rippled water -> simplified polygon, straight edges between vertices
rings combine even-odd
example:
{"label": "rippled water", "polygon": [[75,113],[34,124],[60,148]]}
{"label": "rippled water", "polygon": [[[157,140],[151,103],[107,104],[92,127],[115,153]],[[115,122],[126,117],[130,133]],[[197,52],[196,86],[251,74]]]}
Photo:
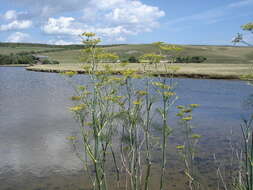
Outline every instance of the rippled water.
{"label": "rippled water", "polygon": [[[24,68],[16,68],[0,67],[0,189],[34,189],[85,189],[85,179],[81,170],[81,164],[75,155],[66,137],[77,134],[78,132],[78,127],[67,108],[71,105],[69,98],[73,92],[68,83],[60,74],[29,72],[24,70]],[[226,149],[221,146],[227,144],[226,140],[232,128],[236,135],[239,135],[239,126],[243,118],[247,117],[252,109],[243,107],[243,103],[253,92],[252,87],[241,81],[211,80],[183,79],[175,79],[178,82],[177,93],[180,98],[176,104],[183,104],[196,103],[202,106],[196,110],[194,122],[199,133],[203,135],[200,144],[206,152],[205,157],[208,158],[212,156],[210,152],[224,154],[226,154]],[[88,79],[85,75],[77,77],[78,82],[86,83]],[[179,186],[178,181],[170,184],[174,187]],[[173,117],[172,125],[176,125],[176,119]],[[170,175],[169,179],[175,179],[177,176]],[[172,136],[172,141],[176,142],[176,138]],[[172,115],[175,115],[176,110],[172,110]],[[169,164],[168,169],[175,167]]]}

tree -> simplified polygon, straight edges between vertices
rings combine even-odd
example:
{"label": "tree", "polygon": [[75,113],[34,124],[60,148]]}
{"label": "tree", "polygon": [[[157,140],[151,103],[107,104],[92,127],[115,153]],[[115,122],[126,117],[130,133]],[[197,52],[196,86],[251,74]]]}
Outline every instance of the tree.
{"label": "tree", "polygon": [[134,56],[130,56],[132,57],[128,57],[130,58],[128,59],[129,63],[139,63],[139,60]]}
{"label": "tree", "polygon": [[251,22],[242,26],[242,29],[250,32],[253,33],[253,22]]}
{"label": "tree", "polygon": [[[238,35],[234,37],[232,41],[232,42],[235,46],[237,43],[242,43],[249,46],[251,46],[253,45],[247,42],[243,39],[243,34],[239,33],[236,34]],[[245,31],[251,32],[253,35],[253,22],[249,22],[251,23],[248,23],[244,25],[241,26],[241,28]]]}
{"label": "tree", "polygon": [[182,49],[181,47],[173,45],[166,44],[162,44],[164,45],[160,46],[161,50],[165,52],[166,56],[170,56],[167,54],[170,52],[172,53],[171,58],[172,56],[172,63],[176,62],[175,61],[175,59],[178,54]]}

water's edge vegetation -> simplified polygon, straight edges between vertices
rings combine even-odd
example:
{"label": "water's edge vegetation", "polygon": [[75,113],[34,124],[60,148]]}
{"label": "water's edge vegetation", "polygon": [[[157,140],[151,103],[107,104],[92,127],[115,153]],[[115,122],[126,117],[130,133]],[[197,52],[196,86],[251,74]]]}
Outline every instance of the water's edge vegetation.
{"label": "water's edge vegetation", "polygon": [[[195,73],[182,71],[182,73],[180,70],[175,73],[174,72],[174,77],[183,78],[187,78],[206,79],[217,79],[236,80],[242,80],[242,76],[240,73],[236,74],[224,73],[225,74],[217,73],[206,73],[209,71],[204,71],[203,73],[199,72]],[[55,66],[40,65],[30,66],[25,69],[29,71],[41,72],[45,72],[60,73],[70,71],[76,72],[79,74],[88,74],[88,72],[78,66],[71,66],[71,68],[69,68],[63,65]],[[152,70],[150,74],[154,76],[158,76],[159,75],[163,77],[168,77],[172,74],[171,73],[161,72],[157,72],[156,70]],[[112,68],[111,74],[116,75],[120,75],[122,70],[116,63]],[[142,71],[138,71],[139,75],[144,73]],[[179,66],[180,68],[180,64],[176,64],[173,66]],[[201,66],[201,63],[197,65]],[[247,64],[246,67],[248,67]],[[183,67],[185,66],[184,64]],[[194,70],[194,65],[193,68]]]}
{"label": "water's edge vegetation", "polygon": [[[77,149],[76,154],[82,162],[89,179],[90,187],[97,190],[107,190],[112,184],[116,189],[145,190],[150,189],[152,172],[155,168],[160,171],[158,185],[160,190],[164,190],[166,186],[166,177],[168,160],[167,155],[171,152],[170,139],[176,130],[170,127],[171,107],[177,103],[178,97],[175,91],[177,84],[173,81],[180,68],[171,64],[159,62],[164,58],[162,51],[180,51],[181,48],[159,42],[153,43],[161,49],[160,54],[145,54],[141,57],[142,69],[126,67],[129,63],[121,63],[117,66],[124,68],[116,71],[112,69],[114,65],[104,64],[104,60],[117,59],[117,55],[105,52],[97,47],[101,40],[92,33],[82,33],[83,42],[86,46],[83,52],[83,60],[87,63],[81,67],[89,75],[91,82],[87,85],[76,85],[72,83],[75,93],[71,98],[75,104],[70,108],[80,127],[81,140],[76,136],[68,137],[75,148],[79,145],[83,147],[84,155]],[[235,157],[236,161],[226,160],[231,162],[230,168],[220,164],[214,152],[214,161],[216,165],[216,181],[218,188],[240,190],[253,190],[253,138],[252,127],[253,115],[241,125],[243,137],[241,146],[235,147],[231,141],[231,157]],[[184,178],[185,188],[191,190],[199,190],[207,188],[200,174],[196,160],[198,154],[200,154],[198,143],[202,136],[197,133],[192,123],[194,110],[201,105],[191,102],[186,104],[176,106],[178,121],[181,126],[181,137],[176,148],[181,160]],[[142,79],[144,83],[140,89],[134,89],[134,79]],[[79,70],[61,72],[66,76],[70,78],[78,74]],[[154,112],[158,115],[156,135],[152,125]],[[159,147],[157,153],[160,159],[158,163],[153,163],[154,154],[152,150]],[[111,181],[108,177],[111,169],[116,174]],[[108,160],[114,163],[112,169],[108,164]],[[151,88],[156,94],[151,96]],[[121,74],[121,76],[116,76],[112,74]],[[156,76],[156,80],[149,76]],[[222,167],[225,173],[221,173]],[[227,173],[230,173],[228,178]]]}

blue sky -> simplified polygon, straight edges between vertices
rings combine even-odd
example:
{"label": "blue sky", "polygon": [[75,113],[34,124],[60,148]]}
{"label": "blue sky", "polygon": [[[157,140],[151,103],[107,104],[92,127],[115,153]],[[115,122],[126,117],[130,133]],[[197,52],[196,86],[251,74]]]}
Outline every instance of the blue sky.
{"label": "blue sky", "polygon": [[168,0],[7,0],[0,0],[0,42],[26,42],[56,44],[73,44],[80,42],[79,34],[85,31],[91,31],[96,33],[101,37],[105,44],[120,43],[150,43],[156,41],[163,41],[168,43],[185,44],[231,45],[231,41],[237,32],[242,32],[246,41],[253,42],[253,34],[241,31],[240,26],[249,22],[253,22],[253,0],[178,0],[174,1]]}

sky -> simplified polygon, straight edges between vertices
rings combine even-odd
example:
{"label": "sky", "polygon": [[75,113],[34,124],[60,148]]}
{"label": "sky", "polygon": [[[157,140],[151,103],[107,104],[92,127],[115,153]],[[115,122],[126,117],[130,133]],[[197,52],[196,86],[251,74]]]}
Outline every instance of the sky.
{"label": "sky", "polygon": [[95,32],[102,40],[104,44],[149,43],[159,41],[176,44],[215,45],[231,45],[231,41],[235,35],[239,32],[244,34],[244,38],[249,42],[253,42],[253,34],[241,30],[241,25],[251,22],[253,22],[253,0],[0,0],[0,42],[20,42],[41,43],[62,45],[71,44],[78,44],[81,40],[79,35],[85,32]]}

